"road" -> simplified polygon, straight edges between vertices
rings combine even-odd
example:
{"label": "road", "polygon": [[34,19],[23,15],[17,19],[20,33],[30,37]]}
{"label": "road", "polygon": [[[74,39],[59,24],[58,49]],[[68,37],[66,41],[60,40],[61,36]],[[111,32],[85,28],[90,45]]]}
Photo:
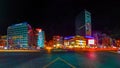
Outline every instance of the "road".
{"label": "road", "polygon": [[57,53],[52,53],[46,54],[48,53],[43,54],[39,53],[33,53],[27,54],[29,53],[24,54],[20,53],[22,54],[16,53],[12,53],[12,55],[5,54],[1,55],[0,53],[0,68],[120,68],[120,55],[116,53],[108,52],[82,52],[78,53],[72,52],[64,52],[60,53],[61,52]]}

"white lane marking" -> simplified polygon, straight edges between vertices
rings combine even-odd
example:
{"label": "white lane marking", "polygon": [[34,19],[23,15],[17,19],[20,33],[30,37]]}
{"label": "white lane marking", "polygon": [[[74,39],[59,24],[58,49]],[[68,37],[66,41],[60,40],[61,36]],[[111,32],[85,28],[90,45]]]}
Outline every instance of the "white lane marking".
{"label": "white lane marking", "polygon": [[59,57],[58,57],[52,61],[43,67],[43,68],[47,68],[48,67],[52,64],[56,62],[58,60],[60,60],[68,65],[73,68],[77,68],[63,59]]}

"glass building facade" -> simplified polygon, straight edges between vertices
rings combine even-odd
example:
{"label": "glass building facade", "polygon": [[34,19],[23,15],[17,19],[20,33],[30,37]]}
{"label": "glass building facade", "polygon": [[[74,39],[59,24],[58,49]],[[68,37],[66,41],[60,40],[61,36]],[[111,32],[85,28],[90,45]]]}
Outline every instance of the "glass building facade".
{"label": "glass building facade", "polygon": [[43,32],[42,29],[37,28],[36,31],[36,37],[35,35],[36,43],[37,47],[44,48],[45,38],[44,30]]}
{"label": "glass building facade", "polygon": [[77,18],[76,16],[75,25],[75,31],[76,35],[85,36],[91,36],[92,31],[91,28],[91,13],[85,10],[83,12],[82,10],[80,14],[78,14]]}
{"label": "glass building facade", "polygon": [[30,34],[28,33],[32,33],[30,31],[32,30],[31,26],[25,22],[24,23],[16,24],[8,27],[7,31],[7,35],[8,45],[10,47],[17,47],[28,48],[29,46],[29,36]]}
{"label": "glass building facade", "polygon": [[44,31],[42,31],[38,33],[38,43],[37,41],[38,47],[42,47],[43,49],[44,45],[44,41],[45,41],[44,35]]}

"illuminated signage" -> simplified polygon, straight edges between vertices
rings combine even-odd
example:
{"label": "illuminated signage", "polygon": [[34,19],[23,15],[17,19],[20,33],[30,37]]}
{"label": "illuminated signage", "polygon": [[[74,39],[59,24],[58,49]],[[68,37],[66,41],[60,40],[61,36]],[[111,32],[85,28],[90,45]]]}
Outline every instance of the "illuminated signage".
{"label": "illuminated signage", "polygon": [[88,44],[94,45],[95,42],[94,39],[88,39]]}

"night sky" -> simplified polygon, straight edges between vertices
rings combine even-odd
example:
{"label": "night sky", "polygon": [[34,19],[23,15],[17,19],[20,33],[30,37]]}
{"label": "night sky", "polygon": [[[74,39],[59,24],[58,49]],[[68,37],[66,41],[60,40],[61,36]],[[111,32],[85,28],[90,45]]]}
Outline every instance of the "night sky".
{"label": "night sky", "polygon": [[7,33],[7,27],[13,24],[18,23],[25,21],[26,21],[34,28],[38,27],[41,28],[45,31],[47,39],[49,39],[54,35],[61,35],[63,36],[74,35],[74,27],[75,19],[77,15],[78,14],[83,10],[85,9],[92,13],[92,30],[98,30],[106,32],[111,32],[115,31],[120,32],[120,23],[119,25],[120,21],[120,2],[118,1],[119,2],[112,0],[113,1],[107,0],[108,1],[104,0],[0,0],[0,34],[2,34],[2,35]]}

